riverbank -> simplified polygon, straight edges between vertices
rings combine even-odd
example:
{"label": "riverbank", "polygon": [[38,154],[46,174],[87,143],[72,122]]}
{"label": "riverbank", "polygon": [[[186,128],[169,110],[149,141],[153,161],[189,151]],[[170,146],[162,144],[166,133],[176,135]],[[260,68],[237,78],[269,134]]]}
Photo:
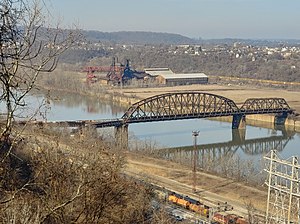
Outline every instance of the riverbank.
{"label": "riverbank", "polygon": [[[275,117],[274,115],[247,115],[246,118],[246,124],[249,125],[257,127],[267,128],[270,129],[274,129],[276,128],[273,121],[274,121]],[[286,130],[300,133],[300,120],[291,119],[287,119],[284,126]],[[227,122],[231,123],[232,122],[232,118],[231,116],[229,117],[223,117],[209,118],[213,120],[218,120],[223,122]]]}

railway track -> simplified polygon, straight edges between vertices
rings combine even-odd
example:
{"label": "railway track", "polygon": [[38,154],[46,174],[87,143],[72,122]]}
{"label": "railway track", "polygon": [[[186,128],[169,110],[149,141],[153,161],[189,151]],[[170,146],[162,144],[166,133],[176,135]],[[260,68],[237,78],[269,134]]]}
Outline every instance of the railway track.
{"label": "railway track", "polygon": [[[192,191],[192,187],[186,184],[167,178],[159,176],[153,175],[149,175],[145,176],[145,174],[140,174],[135,172],[129,171],[124,171],[125,174],[143,181],[156,187],[155,188],[165,192],[175,192],[182,195],[188,196],[196,200],[197,200],[213,209],[213,212],[217,212],[224,211],[226,205],[226,210],[233,214],[244,217],[247,217],[249,212],[246,205],[244,203],[235,201],[221,196],[217,194],[206,191],[202,189],[198,189],[198,191],[194,192]],[[264,212],[257,211],[254,215],[263,221],[257,223],[263,223],[264,217]],[[208,222],[208,220],[202,217],[200,219],[204,222]]]}

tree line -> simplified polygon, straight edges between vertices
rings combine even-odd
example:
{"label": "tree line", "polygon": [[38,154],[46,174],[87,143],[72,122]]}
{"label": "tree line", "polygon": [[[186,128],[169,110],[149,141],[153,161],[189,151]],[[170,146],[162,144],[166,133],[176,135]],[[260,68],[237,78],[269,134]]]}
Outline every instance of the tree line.
{"label": "tree line", "polygon": [[285,58],[278,54],[257,56],[254,61],[252,57],[244,57],[238,58],[223,52],[212,52],[206,53],[201,51],[199,55],[193,55],[185,53],[175,54],[176,48],[169,45],[165,45],[153,46],[149,45],[141,46],[134,46],[130,48],[124,49],[114,44],[111,50],[101,46],[98,50],[92,49],[88,50],[76,49],[65,53],[61,58],[62,63],[73,65],[73,70],[79,71],[87,65],[104,66],[109,66],[111,62],[112,57],[118,58],[120,62],[124,62],[128,58],[133,69],[142,70],[149,67],[168,67],[173,71],[177,73],[183,73],[202,72],[210,76],[224,76],[257,79],[273,80],[289,82],[300,82],[300,69],[299,55],[295,53],[291,57]]}

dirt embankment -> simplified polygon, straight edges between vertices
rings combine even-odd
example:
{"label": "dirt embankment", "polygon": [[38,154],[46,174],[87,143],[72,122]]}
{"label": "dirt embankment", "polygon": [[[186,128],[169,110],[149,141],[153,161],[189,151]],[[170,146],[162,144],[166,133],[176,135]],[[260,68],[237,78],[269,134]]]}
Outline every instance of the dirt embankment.
{"label": "dirt embankment", "polygon": [[[129,153],[127,155],[127,164],[123,172],[145,179],[148,183],[149,182],[168,188],[170,190],[178,192],[182,194],[187,195],[209,204],[209,205],[216,204],[219,202],[227,202],[234,207],[234,212],[243,216],[247,215],[247,206],[251,205],[262,214],[266,211],[267,199],[267,190],[263,188],[259,189],[242,184],[232,180],[201,172],[198,171],[196,175],[196,181],[194,184],[192,170],[191,170],[184,166],[172,162]],[[196,193],[193,192],[193,185],[196,185]]]}
{"label": "dirt embankment", "polygon": [[280,89],[271,89],[266,88],[264,89],[260,88],[235,86],[209,85],[187,85],[185,86],[166,87],[148,88],[132,88],[114,89],[110,90],[126,97],[132,98],[136,101],[155,95],[161,94],[169,92],[188,91],[198,91],[210,93],[220,95],[228,98],[234,100],[236,104],[241,105],[246,99],[251,98],[273,98],[277,97],[286,99],[290,106],[297,111],[300,112],[300,91],[292,91]]}

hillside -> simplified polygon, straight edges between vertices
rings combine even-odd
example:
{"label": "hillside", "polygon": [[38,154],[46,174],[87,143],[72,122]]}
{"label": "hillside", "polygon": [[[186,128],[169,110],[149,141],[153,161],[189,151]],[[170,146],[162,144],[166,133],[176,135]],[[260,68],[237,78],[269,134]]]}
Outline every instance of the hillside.
{"label": "hillside", "polygon": [[268,39],[248,39],[232,38],[210,39],[195,39],[185,36],[179,34],[169,33],[156,32],[134,31],[127,31],[109,32],[105,32],[93,30],[81,30],[82,34],[84,35],[86,39],[92,42],[106,42],[122,44],[171,44],[190,44],[213,45],[225,45],[223,44],[231,45],[237,42],[247,45],[262,46],[278,46],[279,44],[287,46],[300,46],[300,40],[292,39],[288,39],[282,40],[278,39],[274,40]]}
{"label": "hillside", "polygon": [[111,64],[111,58],[116,57],[118,61],[123,63],[126,59],[130,60],[132,68],[138,70],[142,70],[146,67],[168,67],[177,73],[202,72],[210,76],[224,76],[265,80],[273,80],[287,82],[300,82],[300,40],[267,40],[233,39],[229,38],[225,39],[206,40],[189,38],[178,34],[164,33],[127,31],[117,32],[81,31],[85,38],[79,45],[73,47],[60,56],[60,63],[64,64],[64,70],[70,70],[81,71],[86,65],[99,66],[107,66]]}
{"label": "hillside", "polygon": [[135,31],[128,31],[112,32],[90,31],[82,31],[83,35],[85,36],[87,40],[94,41],[99,41],[119,43],[134,44],[192,44],[196,43],[196,41],[192,39],[178,34],[166,33],[149,32]]}

